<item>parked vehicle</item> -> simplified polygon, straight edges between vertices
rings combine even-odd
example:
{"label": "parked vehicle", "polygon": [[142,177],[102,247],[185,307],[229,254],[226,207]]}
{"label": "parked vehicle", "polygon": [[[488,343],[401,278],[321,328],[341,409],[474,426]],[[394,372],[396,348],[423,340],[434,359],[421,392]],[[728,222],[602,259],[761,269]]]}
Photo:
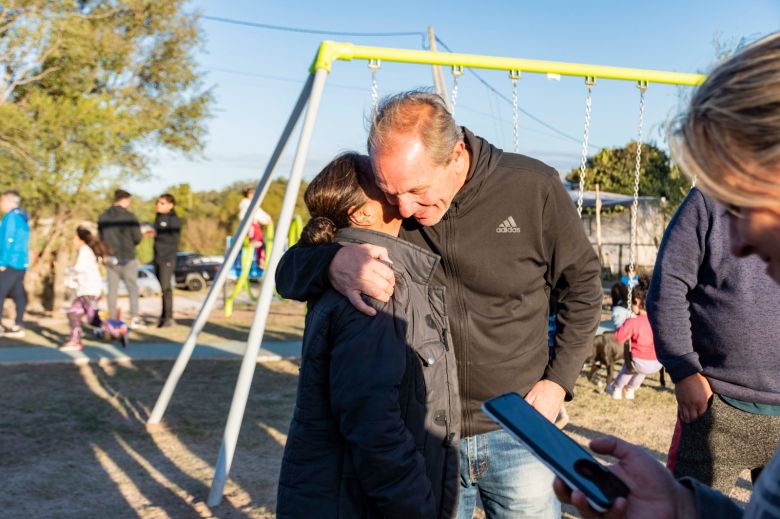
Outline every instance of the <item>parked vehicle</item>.
{"label": "parked vehicle", "polygon": [[176,264],[174,268],[174,274],[177,288],[185,288],[192,291],[200,291],[210,282],[214,279],[221,266],[221,256],[217,262],[213,257],[205,257],[193,252],[177,252]]}
{"label": "parked vehicle", "polygon": [[[154,268],[152,265],[140,265],[138,271],[138,278],[137,280],[140,297],[150,297],[161,294],[161,286],[155,275]],[[119,296],[128,296],[127,289],[123,281],[119,280],[118,293]],[[108,284],[107,279],[103,279],[103,293],[108,294]]]}

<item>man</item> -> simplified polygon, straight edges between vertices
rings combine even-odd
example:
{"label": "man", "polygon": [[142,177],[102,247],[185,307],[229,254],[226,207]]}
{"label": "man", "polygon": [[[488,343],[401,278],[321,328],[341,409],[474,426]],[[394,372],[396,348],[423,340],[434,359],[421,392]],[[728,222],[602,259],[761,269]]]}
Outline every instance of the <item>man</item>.
{"label": "man", "polygon": [[175,199],[173,195],[166,193],[157,198],[156,207],[157,212],[154,224],[155,237],[154,242],[154,257],[155,273],[160,283],[162,291],[162,309],[158,327],[170,327],[176,324],[173,318],[173,293],[171,283],[171,278],[174,271],[180,238],[180,220],[175,211]]}
{"label": "man", "polygon": [[669,454],[669,467],[676,477],[690,476],[725,493],[733,487],[744,469],[751,469],[753,483],[780,444],[780,352],[777,346],[780,324],[776,316],[780,303],[780,287],[767,275],[765,263],[758,257],[737,258],[730,253],[727,208],[693,188],[667,227],[659,252],[647,302],[657,355],[673,379],[678,406],[678,419]]}
{"label": "man", "polygon": [[130,302],[130,328],[144,327],[144,322],[140,319],[138,305],[139,295],[137,282],[138,270],[138,263],[136,259],[135,247],[142,240],[142,235],[139,222],[135,215],[129,210],[132,195],[123,189],[117,189],[114,194],[114,204],[99,216],[98,227],[100,237],[113,251],[113,261],[108,261],[106,265],[108,280],[108,309],[110,318],[118,318],[116,307],[119,279],[123,281],[127,289]]}
{"label": "man", "polygon": [[[517,391],[551,422],[556,418],[564,399],[571,399],[574,383],[587,356],[600,313],[601,295],[598,258],[586,237],[574,207],[555,170],[531,158],[503,152],[455,123],[440,96],[414,90],[385,99],[376,111],[367,143],[378,185],[406,220],[400,237],[442,256],[441,266],[434,274],[435,283],[446,285],[449,319],[458,365],[462,404],[461,483],[459,517],[471,518],[479,491],[487,517],[559,517],[561,508],[548,486],[553,476],[531,453],[496,426],[481,410],[482,401],[505,392]],[[304,248],[293,247],[285,255],[277,273],[278,290],[285,296],[308,301],[331,285],[365,313],[374,314],[360,294],[386,301],[393,290],[393,272],[381,260],[392,260],[381,247],[328,245]],[[553,355],[549,354],[547,335],[549,293],[554,289],[558,296],[558,327]]]}
{"label": "man", "polygon": [[20,208],[21,198],[18,192],[9,190],[0,195],[0,210],[4,215],[0,224],[0,316],[2,316],[2,309],[5,299],[10,295],[14,302],[16,310],[15,325],[5,329],[1,336],[12,338],[19,338],[24,337],[23,319],[26,305],[26,295],[24,289],[24,277],[29,264],[29,227],[27,214]]}

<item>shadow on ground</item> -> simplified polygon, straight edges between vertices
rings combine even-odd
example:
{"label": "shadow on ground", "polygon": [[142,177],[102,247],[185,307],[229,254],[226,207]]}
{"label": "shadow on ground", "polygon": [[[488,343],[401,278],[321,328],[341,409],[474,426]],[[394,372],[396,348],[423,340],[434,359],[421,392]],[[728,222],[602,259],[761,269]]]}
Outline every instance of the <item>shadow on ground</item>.
{"label": "shadow on ground", "polygon": [[284,442],[295,398],[297,366],[286,361],[258,365],[223,505],[210,510],[205,503],[239,366],[235,361],[197,361],[190,364],[174,396],[161,429],[149,434],[144,424],[172,363],[147,361],[135,365],[39,366],[0,367],[0,391],[7,403],[0,417],[0,473],[3,479],[0,507],[8,517],[265,517],[275,509],[276,481]]}

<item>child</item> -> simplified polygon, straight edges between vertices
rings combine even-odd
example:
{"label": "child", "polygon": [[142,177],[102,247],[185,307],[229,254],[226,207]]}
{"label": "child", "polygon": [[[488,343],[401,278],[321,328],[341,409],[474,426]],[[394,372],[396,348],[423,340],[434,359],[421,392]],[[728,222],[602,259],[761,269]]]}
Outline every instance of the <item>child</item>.
{"label": "child", "polygon": [[662,366],[656,358],[652,332],[645,308],[645,303],[648,283],[641,282],[634,287],[632,295],[632,311],[636,316],[627,319],[615,333],[615,338],[620,344],[630,339],[630,353],[616,379],[606,388],[606,392],[616,400],[622,399],[625,391],[625,399],[633,399],[636,390],[641,384],[647,375],[658,372]]}
{"label": "child", "polygon": [[109,247],[84,227],[78,227],[73,240],[74,246],[78,247],[78,254],[76,264],[72,267],[70,277],[67,283],[69,287],[75,289],[76,296],[67,312],[70,326],[70,336],[68,340],[59,350],[65,351],[74,351],[83,349],[81,320],[84,315],[92,326],[101,326],[97,307],[102,291],[102,279],[98,266],[110,253]]}

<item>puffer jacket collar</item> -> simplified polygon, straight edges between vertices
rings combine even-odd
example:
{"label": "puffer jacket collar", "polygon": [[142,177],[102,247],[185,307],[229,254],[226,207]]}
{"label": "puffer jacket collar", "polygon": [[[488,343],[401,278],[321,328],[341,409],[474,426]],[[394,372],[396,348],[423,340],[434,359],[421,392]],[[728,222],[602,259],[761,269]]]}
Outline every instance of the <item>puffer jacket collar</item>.
{"label": "puffer jacket collar", "polygon": [[386,248],[395,268],[399,268],[407,272],[412,282],[428,286],[439,262],[439,257],[429,251],[394,236],[368,229],[350,227],[337,230],[336,241],[340,243],[366,243]]}

